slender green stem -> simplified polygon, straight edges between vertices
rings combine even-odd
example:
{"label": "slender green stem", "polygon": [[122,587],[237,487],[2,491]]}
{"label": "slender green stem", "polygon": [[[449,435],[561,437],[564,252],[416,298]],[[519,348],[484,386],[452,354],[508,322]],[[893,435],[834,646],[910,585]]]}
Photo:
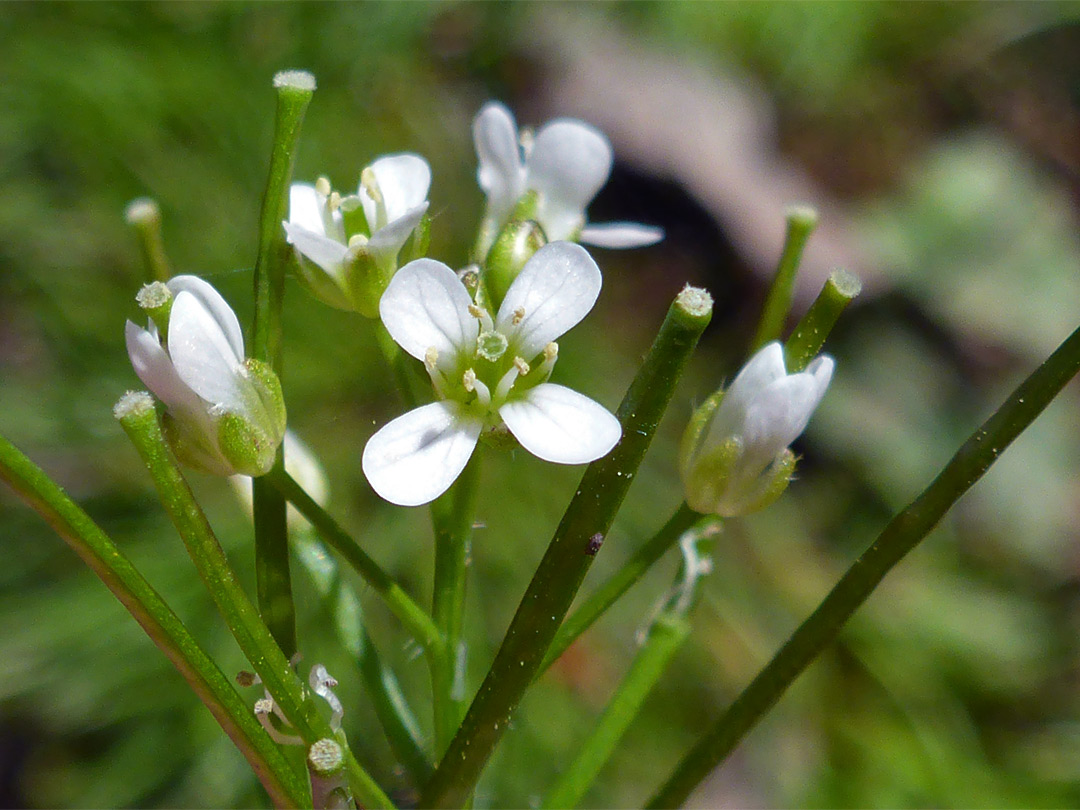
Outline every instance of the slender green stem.
{"label": "slender green stem", "polygon": [[587,597],[559,628],[536,675],[542,674],[579,637],[653,565],[678,541],[681,535],[699,521],[710,521],[714,518],[704,518],[693,510],[684,502],[658,532],[648,541],[613,575]]}
{"label": "slender green stem", "polygon": [[125,213],[127,221],[135,230],[143,260],[148,282],[158,281],[167,282],[172,274],[165,250],[161,230],[162,219],[159,205],[151,198],[141,198],[132,201],[127,207]]}
{"label": "slender green stem", "polygon": [[[219,543],[164,440],[151,397],[146,394],[127,394],[117,405],[116,414],[151,475],[160,499],[182,539],[218,610],[242,651],[283,713],[308,745],[320,739],[337,736],[318,711],[314,701],[306,698],[305,688],[237,580]],[[393,807],[392,803],[346,747],[346,771],[350,787],[361,802],[371,807]]]}
{"label": "slender green stem", "polygon": [[420,800],[424,807],[463,806],[541,662],[623,500],[689,358],[711,316],[712,300],[704,290],[687,287],[675,300],[646,359],[630,387],[617,413],[623,428],[622,440],[607,456],[590,464],[517,610],[494,661],[463,722]]}
{"label": "slender green stem", "polygon": [[327,512],[308,495],[296,481],[283,471],[273,470],[263,478],[278,490],[306,518],[310,521],[325,543],[333,549],[373,587],[418,643],[428,651],[440,651],[443,645],[440,631],[432,619],[356,542]]}
{"label": "slender green stem", "polygon": [[652,625],[630,668],[571,764],[560,776],[541,804],[541,808],[570,808],[578,805],[638,713],[647,696],[666,669],[668,664],[689,634],[689,625],[685,617],[665,612]]}
{"label": "slender green stem", "polygon": [[247,760],[277,808],[310,806],[305,778],[288,760],[260,726],[251,709],[210,657],[206,654],[176,615],[100,527],[41,470],[4,438],[0,436],[0,477],[33,509],[39,514],[90,567],[130,613],[181,674]]}
{"label": "slender green stem", "polygon": [[798,267],[806,243],[817,222],[817,212],[807,206],[793,206],[786,214],[787,226],[785,241],[778,267],[764,305],[761,319],[750,348],[751,354],[770,341],[778,339],[781,334],[791,306]]}
{"label": "slender green stem", "polygon": [[[259,242],[254,275],[255,312],[252,339],[252,357],[268,363],[280,379],[283,363],[281,318],[288,247],[284,238],[282,223],[287,214],[289,189],[302,122],[315,88],[314,77],[302,71],[285,71],[273,77],[277,97],[274,138],[268,177],[262,201],[259,225]],[[253,499],[257,592],[259,608],[276,641],[289,656],[296,651],[295,612],[292,595],[285,502],[280,492],[256,478],[253,484]],[[279,448],[274,469],[284,470],[284,449]]]}
{"label": "slender green stem", "polygon": [[480,449],[474,453],[461,475],[449,491],[432,503],[431,511],[435,540],[435,564],[433,582],[433,618],[443,637],[443,653],[433,661],[433,697],[436,752],[441,755],[457,728],[464,713],[464,667],[467,652],[463,638],[464,616],[469,545],[475,511],[476,494],[480,468]]}
{"label": "slender green stem", "polygon": [[413,714],[392,671],[384,666],[370,636],[364,631],[359,661],[360,670],[365,686],[392,750],[397,759],[411,775],[418,785],[425,783],[434,771],[433,765],[421,742],[422,734]]}
{"label": "slender green stem", "polygon": [[889,523],[870,547],[859,557],[815,611],[804,622],[733,703],[716,724],[685,757],[651,801],[649,807],[674,807],[682,804],[696,785],[737,746],[744,736],[779,699],[789,686],[838,634],[845,623],[862,604],[891,569],[930,532],[951,506],[980,478],[1006,448],[1034,420],[1080,369],[1080,332],[1079,328],[1011,394],[1004,404],[972,434],[928,487]]}
{"label": "slender green stem", "polygon": [[836,270],[830,276],[819,295],[792,332],[784,347],[786,365],[790,374],[803,370],[818,353],[842,312],[861,291],[861,282],[852,274],[843,270]]}

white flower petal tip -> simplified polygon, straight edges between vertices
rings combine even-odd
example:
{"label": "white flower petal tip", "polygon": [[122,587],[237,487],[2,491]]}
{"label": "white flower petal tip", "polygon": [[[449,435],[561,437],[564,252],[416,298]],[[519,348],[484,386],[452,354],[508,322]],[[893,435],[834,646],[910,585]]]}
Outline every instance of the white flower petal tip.
{"label": "white flower petal tip", "polygon": [[397,343],[414,358],[426,360],[430,349],[434,349],[437,355],[448,361],[461,350],[469,351],[474,345],[479,329],[478,321],[469,312],[472,299],[455,273],[446,265],[432,259],[420,259],[409,263],[394,276],[380,301],[379,312],[385,327]]}
{"label": "white flower petal tip", "polygon": [[506,293],[498,313],[497,328],[513,339],[524,357],[530,360],[548,344],[578,324],[594,306],[602,286],[602,275],[596,263],[584,248],[570,242],[553,242],[542,247],[525,265]]}
{"label": "white flower petal tip", "polygon": [[437,402],[417,408],[390,422],[373,435],[363,450],[362,468],[372,488],[385,500],[400,506],[417,506],[430,502],[445,492],[461,473],[475,449],[483,424],[482,419],[472,417],[455,402]]}
{"label": "white flower petal tip", "polygon": [[532,389],[521,399],[505,403],[499,412],[509,429],[527,451],[546,461],[562,464],[579,464],[591,462],[609,453],[622,437],[621,424],[610,412],[591,399],[560,385],[545,382]]}
{"label": "white flower petal tip", "polygon": [[134,370],[145,385],[166,406],[165,433],[178,457],[190,466],[216,474],[242,473],[252,475],[266,473],[285,430],[285,411],[278,380],[266,365],[244,359],[243,340],[238,320],[223,298],[206,282],[194,276],[177,276],[166,283],[173,298],[163,341],[155,325],[146,330],[129,321],[125,324],[125,339]]}
{"label": "white flower petal tip", "polygon": [[596,247],[611,249],[625,249],[645,247],[656,244],[664,239],[665,233],[662,228],[634,223],[613,222],[588,225],[583,228],[580,237],[581,242]]}
{"label": "white flower petal tip", "polygon": [[835,366],[832,357],[819,356],[801,372],[789,374],[786,369],[782,344],[773,342],[761,348],[747,363],[721,398],[718,406],[707,403],[694,417],[684,439],[680,463],[688,502],[699,511],[712,511],[729,517],[761,509],[781,494],[794,470],[795,459],[788,447],[804,430],[828,388]]}
{"label": "white flower petal tip", "polygon": [[587,225],[586,208],[609,178],[613,162],[612,147],[604,134],[588,123],[573,119],[556,119],[541,126],[530,144],[523,149],[513,114],[501,103],[487,102],[474,119],[473,132],[478,161],[478,181],[487,198],[485,225],[489,240],[482,245],[483,253],[506,222],[518,201],[528,192],[537,193],[537,208],[535,216],[549,241],[570,240],[580,234],[580,240],[600,247],[627,248],[653,244],[664,237],[660,229],[628,223],[612,223],[608,226]]}

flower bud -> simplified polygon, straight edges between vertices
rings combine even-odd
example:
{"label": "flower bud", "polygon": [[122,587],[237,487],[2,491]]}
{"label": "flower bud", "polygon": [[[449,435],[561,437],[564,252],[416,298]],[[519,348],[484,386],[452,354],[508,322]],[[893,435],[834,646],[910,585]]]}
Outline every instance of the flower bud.
{"label": "flower bud", "polygon": [[695,511],[728,517],[743,515],[762,509],[778,498],[786,488],[794,471],[796,458],[788,447],[802,432],[826,390],[835,365],[829,356],[817,357],[803,372],[788,374],[785,367],[783,349],[777,341],[768,344],[753,356],[726,391],[718,391],[695,412],[684,435],[680,451],[680,470],[688,503]]}
{"label": "flower bud", "polygon": [[503,228],[491,249],[484,263],[483,278],[491,309],[497,310],[511,285],[527,262],[547,242],[542,229],[534,220],[512,220]]}

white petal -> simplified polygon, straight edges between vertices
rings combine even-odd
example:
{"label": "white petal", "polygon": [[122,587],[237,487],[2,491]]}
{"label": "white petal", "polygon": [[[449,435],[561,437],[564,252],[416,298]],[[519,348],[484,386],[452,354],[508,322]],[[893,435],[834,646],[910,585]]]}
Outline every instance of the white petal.
{"label": "white petal", "polygon": [[178,376],[171,360],[154,335],[150,332],[141,328],[129,320],[126,324],[125,331],[127,349],[136,374],[152,393],[169,408],[184,411],[201,409],[202,401]]}
{"label": "white petal", "polygon": [[402,247],[418,224],[428,209],[428,201],[424,202],[390,222],[384,227],[375,232],[367,244],[367,250],[375,257],[377,262],[381,264],[395,260]]}
{"label": "white petal", "polygon": [[743,436],[745,451],[744,462],[748,469],[756,473],[768,464],[803,432],[824,391],[814,376],[804,373],[799,373],[774,381],[753,400],[747,412]]}
{"label": "white petal", "polygon": [[191,275],[178,275],[167,281],[167,286],[174,297],[184,290],[191,293],[202,305],[215,321],[228,341],[235,355],[242,360],[244,356],[242,331],[238,319],[229,305],[213,286],[199,277]]}
{"label": "white petal", "polygon": [[170,357],[180,379],[204,400],[235,413],[246,413],[245,398],[240,376],[241,360],[233,351],[221,329],[199,300],[188,291],[181,291],[174,300],[170,314],[167,344]]}
{"label": "white petal", "polygon": [[[384,201],[388,224],[399,218],[426,201],[431,181],[431,172],[428,163],[420,156],[408,153],[380,157],[369,166],[374,175]],[[364,202],[365,212],[368,215],[368,203],[374,204],[361,184],[359,195]],[[369,226],[374,227],[375,219],[369,217]]]}
{"label": "white petal", "polygon": [[[584,248],[568,242],[556,242],[545,245],[528,261],[507,292],[497,316],[497,329],[507,336],[516,352],[529,362],[549,343],[580,322],[593,307],[601,289],[602,277],[599,268]],[[524,318],[515,326],[512,321],[519,310],[524,310]]]}
{"label": "white petal", "polygon": [[343,261],[348,248],[345,244],[289,222],[283,222],[289,244],[294,245],[300,254],[315,264],[340,283],[343,278]]}
{"label": "white petal", "polygon": [[786,376],[782,344],[774,340],[761,348],[743,367],[727,390],[711,423],[704,444],[709,447],[717,446],[729,437],[742,434],[747,411],[751,403],[768,385]]}
{"label": "white petal", "polygon": [[579,464],[593,461],[607,454],[620,440],[622,433],[620,423],[611,413],[594,401],[566,387],[551,383],[543,383],[528,391],[523,398],[505,403],[498,411],[509,429],[527,451],[546,461],[564,464]]}
{"label": "white petal", "polygon": [[469,417],[456,402],[436,402],[413,410],[390,422],[373,435],[365,447],[362,458],[362,469],[372,487],[381,497],[397,505],[414,506],[429,502],[445,492],[463,470],[476,446],[483,424],[482,420]]}
{"label": "white petal", "polygon": [[326,236],[322,214],[323,201],[313,185],[300,183],[295,183],[290,186],[290,200],[288,216],[288,222],[293,225],[301,227],[315,234]]}
{"label": "white petal", "polygon": [[664,237],[664,232],[662,228],[635,223],[619,222],[591,224],[584,227],[580,235],[580,241],[593,246],[614,249],[632,248],[648,246],[660,242]]}
{"label": "white petal", "polygon": [[479,163],[478,181],[488,198],[488,214],[500,221],[507,216],[525,189],[525,170],[521,157],[517,128],[512,115],[506,107],[496,102],[488,102],[474,119],[473,129],[474,141]]}
{"label": "white petal", "polygon": [[544,125],[537,133],[527,164],[526,186],[541,193],[541,210],[538,218],[549,240],[554,241],[570,238],[585,222],[584,210],[609,177],[613,160],[612,149],[606,137],[598,130],[583,122],[570,119],[559,119]]}
{"label": "white petal", "polygon": [[389,333],[404,350],[417,359],[424,360],[428,349],[433,346],[443,360],[453,359],[460,351],[473,352],[480,323],[467,311],[472,299],[454,271],[440,262],[429,259],[419,259],[407,264],[395,274],[380,301],[379,309],[382,320]]}
{"label": "white petal", "polygon": [[831,380],[833,374],[835,363],[832,357],[825,355],[821,355],[813,360],[802,373],[808,374],[814,379],[816,387],[816,401],[813,408],[815,408],[823,396]]}

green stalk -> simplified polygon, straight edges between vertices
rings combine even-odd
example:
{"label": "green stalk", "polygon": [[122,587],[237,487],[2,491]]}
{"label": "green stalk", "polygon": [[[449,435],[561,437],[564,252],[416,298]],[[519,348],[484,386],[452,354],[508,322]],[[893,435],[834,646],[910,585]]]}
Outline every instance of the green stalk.
{"label": "green stalk", "polygon": [[744,736],[777,701],[806,667],[834,640],[847,620],[866,600],[889,571],[930,532],[952,505],[980,478],[1006,448],[1034,420],[1080,369],[1080,328],[1014,391],[1001,407],[970,436],[935,479],[909,506],[894,517],[874,542],[848,570],[822,602],[732,704],[716,724],[684,758],[648,805],[653,808],[680,806],[699,782],[737,746]]}
{"label": "green stalk", "polygon": [[[284,71],[273,77],[277,100],[274,138],[269,173],[263,197],[259,225],[259,244],[254,275],[255,312],[252,339],[252,356],[267,363],[281,379],[283,363],[281,317],[288,246],[285,241],[282,224],[287,215],[288,194],[300,131],[306,109],[315,89],[314,77],[302,71]],[[295,610],[292,595],[285,502],[280,493],[257,477],[253,482],[253,500],[257,593],[260,610],[275,639],[289,657],[296,652]],[[283,448],[279,448],[274,469],[284,470]]]}
{"label": "green stalk", "polygon": [[[128,393],[116,406],[116,415],[150,473],[161,501],[183,541],[220,614],[253,668],[290,723],[308,745],[325,738],[337,738],[328,723],[319,713],[313,700],[306,699],[304,686],[237,580],[219,543],[164,440],[152,400],[147,394]],[[346,748],[346,771],[350,787],[361,802],[371,807],[392,807],[392,803]]]}
{"label": "green stalk", "polygon": [[473,455],[461,475],[449,491],[432,503],[431,510],[435,541],[432,614],[443,640],[442,653],[433,660],[432,678],[436,753],[440,756],[453,736],[464,713],[464,695],[463,670],[466,653],[463,636],[468,556],[480,469],[480,453],[479,448]]}
{"label": "green stalk", "polygon": [[816,211],[806,206],[793,206],[786,213],[787,226],[784,246],[777,270],[765,302],[761,319],[756,333],[750,347],[751,354],[770,341],[778,339],[781,334],[791,306],[798,267],[805,245],[818,220]]}
{"label": "green stalk", "polygon": [[295,808],[310,806],[306,780],[283,755],[281,749],[271,741],[256,719],[251,708],[160,596],[96,523],[41,470],[4,438],[0,436],[0,476],[30,508],[34,509],[87,564],[131,614],[158,648],[165,654],[247,760],[277,808]]}
{"label": "green stalk", "polygon": [[784,347],[785,364],[789,373],[801,372],[819,352],[841,313],[861,291],[861,282],[852,274],[843,270],[837,270],[832,273],[818,296],[791,333]]}
{"label": "green stalk", "polygon": [[130,202],[125,211],[126,222],[135,230],[141,253],[148,283],[154,281],[167,282],[172,274],[165,250],[161,230],[162,221],[160,208],[154,199],[140,198]]}
{"label": "green stalk", "polygon": [[428,652],[439,652],[442,647],[442,637],[440,631],[426,611],[415,602],[357,543],[322,507],[311,498],[293,478],[283,471],[274,469],[263,478],[278,490],[315,528],[324,542],[339,554],[380,596],[417,642]]}
{"label": "green stalk", "polygon": [[689,624],[684,617],[664,612],[652,625],[630,668],[570,766],[563,772],[541,804],[541,808],[571,808],[578,805],[638,713],[647,696],[666,669],[672,657],[689,635]]}
{"label": "green stalk", "polygon": [[490,669],[451,744],[420,799],[421,807],[461,807],[466,801],[521,698],[537,672],[545,654],[621,504],[689,358],[711,316],[712,300],[704,290],[688,287],[677,296],[646,359],[617,411],[623,430],[622,440],[607,456],[590,464],[523,598]]}
{"label": "green stalk", "polygon": [[654,564],[678,541],[681,535],[699,521],[711,521],[713,518],[704,518],[683,502],[666,524],[625,563],[622,568],[588,596],[559,628],[539,668],[537,676],[543,674],[563,653],[578,638]]}

